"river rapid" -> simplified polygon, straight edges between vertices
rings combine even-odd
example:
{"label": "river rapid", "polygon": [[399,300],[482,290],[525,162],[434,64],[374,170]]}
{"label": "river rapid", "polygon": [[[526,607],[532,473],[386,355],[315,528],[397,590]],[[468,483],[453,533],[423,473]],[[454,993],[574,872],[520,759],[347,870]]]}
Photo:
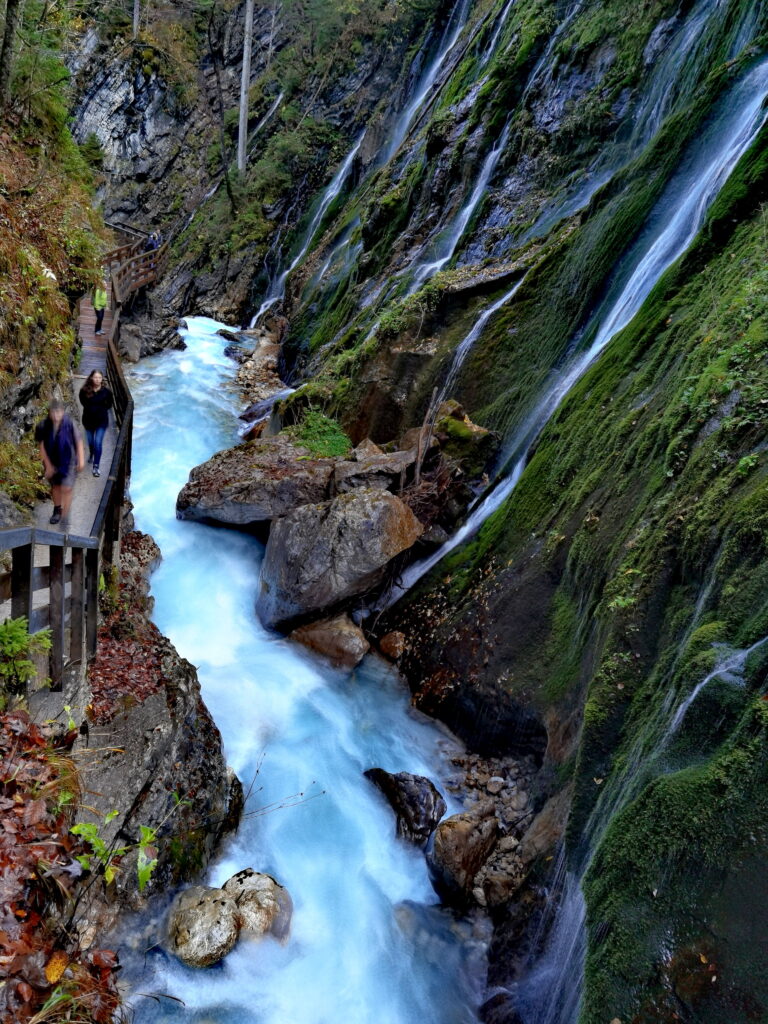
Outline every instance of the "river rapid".
{"label": "river rapid", "polygon": [[[458,921],[437,906],[422,852],[395,838],[394,814],[362,773],[372,766],[430,776],[446,797],[450,814],[460,809],[445,788],[457,742],[410,709],[405,687],[388,664],[371,655],[353,675],[337,671],[260,625],[253,610],[264,546],[242,533],[175,520],[175,500],[192,467],[237,441],[239,398],[231,386],[234,370],[215,321],[189,317],[185,351],[164,353],[142,361],[129,375],[136,406],[131,492],[137,528],[155,536],[164,558],[151,580],[156,625],[198,669],[204,699],[223,735],[226,757],[247,788],[254,783],[240,829],[225,845],[204,881],[217,886],[243,867],[270,873],[289,890],[295,906],[290,940],[283,946],[270,937],[258,942],[242,941],[218,968],[194,971],[162,952],[121,949],[138,1024],[176,1021],[224,1024],[470,1024],[483,994],[485,942],[481,926]],[[164,993],[157,1000],[138,993]]]}

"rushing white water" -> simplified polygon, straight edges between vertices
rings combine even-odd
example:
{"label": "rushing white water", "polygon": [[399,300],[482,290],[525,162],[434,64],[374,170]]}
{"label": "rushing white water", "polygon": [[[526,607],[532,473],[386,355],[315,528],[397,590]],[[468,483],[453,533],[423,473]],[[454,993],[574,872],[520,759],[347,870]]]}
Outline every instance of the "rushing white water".
{"label": "rushing white water", "polygon": [[409,567],[390,600],[395,600],[452,550],[475,532],[508,498],[520,479],[533,444],[564,398],[614,337],[629,324],[662,275],[688,248],[698,232],[707,210],[739,160],[749,147],[768,116],[764,104],[768,89],[768,60],[764,60],[741,79],[719,106],[718,113],[693,144],[688,157],[675,175],[651,214],[645,229],[625,260],[608,295],[585,334],[593,339],[586,350],[573,355],[564,368],[550,377],[539,400],[505,447],[503,463],[512,468],[496,487],[480,501],[463,526],[432,556]]}
{"label": "rushing white water", "polygon": [[420,263],[417,267],[407,294],[412,294],[423,284],[441,270],[452,257],[476,208],[486,193],[487,186],[506,147],[510,128],[510,121],[508,120],[499,138],[486,157],[474,187],[467,201],[431,248],[433,259]]}
{"label": "rushing white water", "polygon": [[250,327],[253,328],[260,319],[271,307],[284,298],[287,279],[305,256],[330,206],[342,191],[353,166],[354,160],[362,144],[364,132],[359,137],[325,190],[318,204],[314,215],[305,233],[298,252],[289,266],[277,276],[272,283],[268,294],[263,301],[259,310],[251,320]]}
{"label": "rushing white water", "polygon": [[243,822],[208,878],[215,884],[248,865],[273,874],[290,890],[295,906],[291,939],[283,946],[269,938],[259,943],[242,942],[218,970],[194,971],[163,955],[127,961],[134,992],[162,992],[184,1001],[133,999],[141,1024],[174,1021],[234,1024],[471,1024],[481,993],[474,990],[465,948],[456,938],[451,920],[436,908],[422,853],[394,838],[394,815],[361,773],[371,766],[410,771],[439,779],[454,743],[433,725],[409,712],[408,695],[387,664],[370,657],[352,677],[337,672],[258,624],[253,609],[263,549],[251,536],[175,520],[175,497],[192,467],[235,440],[237,400],[227,386],[233,372],[215,321],[192,317],[184,334],[188,349],[151,357],[130,373],[137,409],[131,493],[138,527],[153,534],[163,549],[163,562],[152,578],[156,623],[197,667],[205,699],[222,733],[229,762],[247,786],[263,761],[247,811],[305,793],[306,802]]}

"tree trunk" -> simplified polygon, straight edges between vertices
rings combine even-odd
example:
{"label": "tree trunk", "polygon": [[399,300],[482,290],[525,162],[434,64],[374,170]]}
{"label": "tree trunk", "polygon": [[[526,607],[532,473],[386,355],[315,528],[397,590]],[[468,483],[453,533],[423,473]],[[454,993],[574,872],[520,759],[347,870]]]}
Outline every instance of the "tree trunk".
{"label": "tree trunk", "polygon": [[133,39],[135,40],[138,36],[139,32],[140,12],[140,0],[134,0],[133,7]]}
{"label": "tree trunk", "polygon": [[246,164],[246,149],[249,106],[249,92],[253,27],[254,0],[246,0],[245,22],[240,101],[237,165],[238,171],[242,176],[245,172]]}
{"label": "tree trunk", "polygon": [[5,15],[5,27],[0,50],[0,108],[6,108],[10,101],[11,83],[15,49],[15,41],[20,24],[23,7],[23,0],[7,0]]}

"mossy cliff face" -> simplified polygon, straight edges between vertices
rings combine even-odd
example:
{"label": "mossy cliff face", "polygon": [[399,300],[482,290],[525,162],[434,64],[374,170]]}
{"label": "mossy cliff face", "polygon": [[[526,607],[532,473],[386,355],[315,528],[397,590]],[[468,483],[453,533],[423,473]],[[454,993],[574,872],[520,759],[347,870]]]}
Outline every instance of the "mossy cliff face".
{"label": "mossy cliff face", "polygon": [[415,49],[428,31],[438,3],[383,5],[372,0],[354,6],[339,0],[325,4],[292,2],[256,8],[250,93],[248,155],[244,175],[234,168],[245,5],[229,3],[206,14],[181,12],[172,27],[151,12],[138,40],[131,42],[129,25],[100,17],[82,38],[70,61],[76,73],[75,131],[79,139],[95,138],[102,149],[104,177],[100,189],[108,219],[160,231],[173,242],[171,269],[151,298],[151,316],[199,312],[244,322],[278,266],[280,249],[294,230],[300,234],[313,199],[329,179],[364,123],[375,133],[383,97],[407,93]]}
{"label": "mossy cliff face", "polygon": [[572,864],[584,877],[589,939],[582,1020],[668,1020],[682,1006],[698,1020],[762,1019],[768,1005],[758,941],[747,943],[739,930],[764,912],[765,775],[765,656],[760,646],[747,661],[743,677],[715,676],[679,718],[684,701],[731,650],[745,650],[768,636],[767,520],[768,474],[764,451],[768,404],[768,279],[765,268],[768,133],[764,130],[717,200],[692,251],[665,275],[638,315],[577,384],[545,430],[516,489],[470,543],[450,555],[389,617],[411,637],[405,668],[420,706],[445,718],[477,746],[525,750],[538,735],[552,791],[571,777],[576,785],[568,832]]}
{"label": "mossy cliff face", "polygon": [[9,120],[0,127],[0,486],[21,508],[29,505],[45,491],[31,428],[44,413],[46,404],[58,388],[66,395],[70,369],[77,357],[73,305],[98,274],[99,219],[91,208],[90,171],[65,127],[55,129],[32,118],[21,124]]}

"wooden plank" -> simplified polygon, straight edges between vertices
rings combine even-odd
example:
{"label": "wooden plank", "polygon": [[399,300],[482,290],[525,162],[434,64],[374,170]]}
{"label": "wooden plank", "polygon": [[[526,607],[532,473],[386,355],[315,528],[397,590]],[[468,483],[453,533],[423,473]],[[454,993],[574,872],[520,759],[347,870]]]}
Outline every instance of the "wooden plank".
{"label": "wooden plank", "polygon": [[[47,589],[50,585],[51,574],[49,566],[34,567],[32,573],[32,586],[33,592]],[[64,565],[64,582],[67,583],[72,579],[72,566],[70,562]]]}
{"label": "wooden plank", "polygon": [[70,608],[70,661],[74,664],[82,664],[84,657],[85,621],[85,591],[84,587],[85,575],[85,553],[83,548],[72,548],[72,566]]}
{"label": "wooden plank", "polygon": [[53,691],[61,689],[63,677],[65,631],[64,598],[64,547],[49,547],[50,565],[50,621],[52,646],[50,656],[50,665],[51,687]]}
{"label": "wooden plank", "polygon": [[100,570],[98,549],[91,549],[86,552],[86,572],[85,576],[86,604],[86,655],[89,660],[95,656],[97,644],[98,616],[98,597],[99,575]]}
{"label": "wooden plank", "polygon": [[34,548],[32,544],[25,544],[13,549],[12,556],[11,585],[12,589],[11,612],[13,618],[25,617],[31,622],[32,598],[32,575]]}
{"label": "wooden plank", "polygon": [[0,604],[11,599],[12,591],[12,574],[9,572],[7,573],[0,574]]}
{"label": "wooden plank", "polygon": [[50,622],[50,607],[47,605],[36,609],[29,615],[29,633],[35,633],[49,626]]}

